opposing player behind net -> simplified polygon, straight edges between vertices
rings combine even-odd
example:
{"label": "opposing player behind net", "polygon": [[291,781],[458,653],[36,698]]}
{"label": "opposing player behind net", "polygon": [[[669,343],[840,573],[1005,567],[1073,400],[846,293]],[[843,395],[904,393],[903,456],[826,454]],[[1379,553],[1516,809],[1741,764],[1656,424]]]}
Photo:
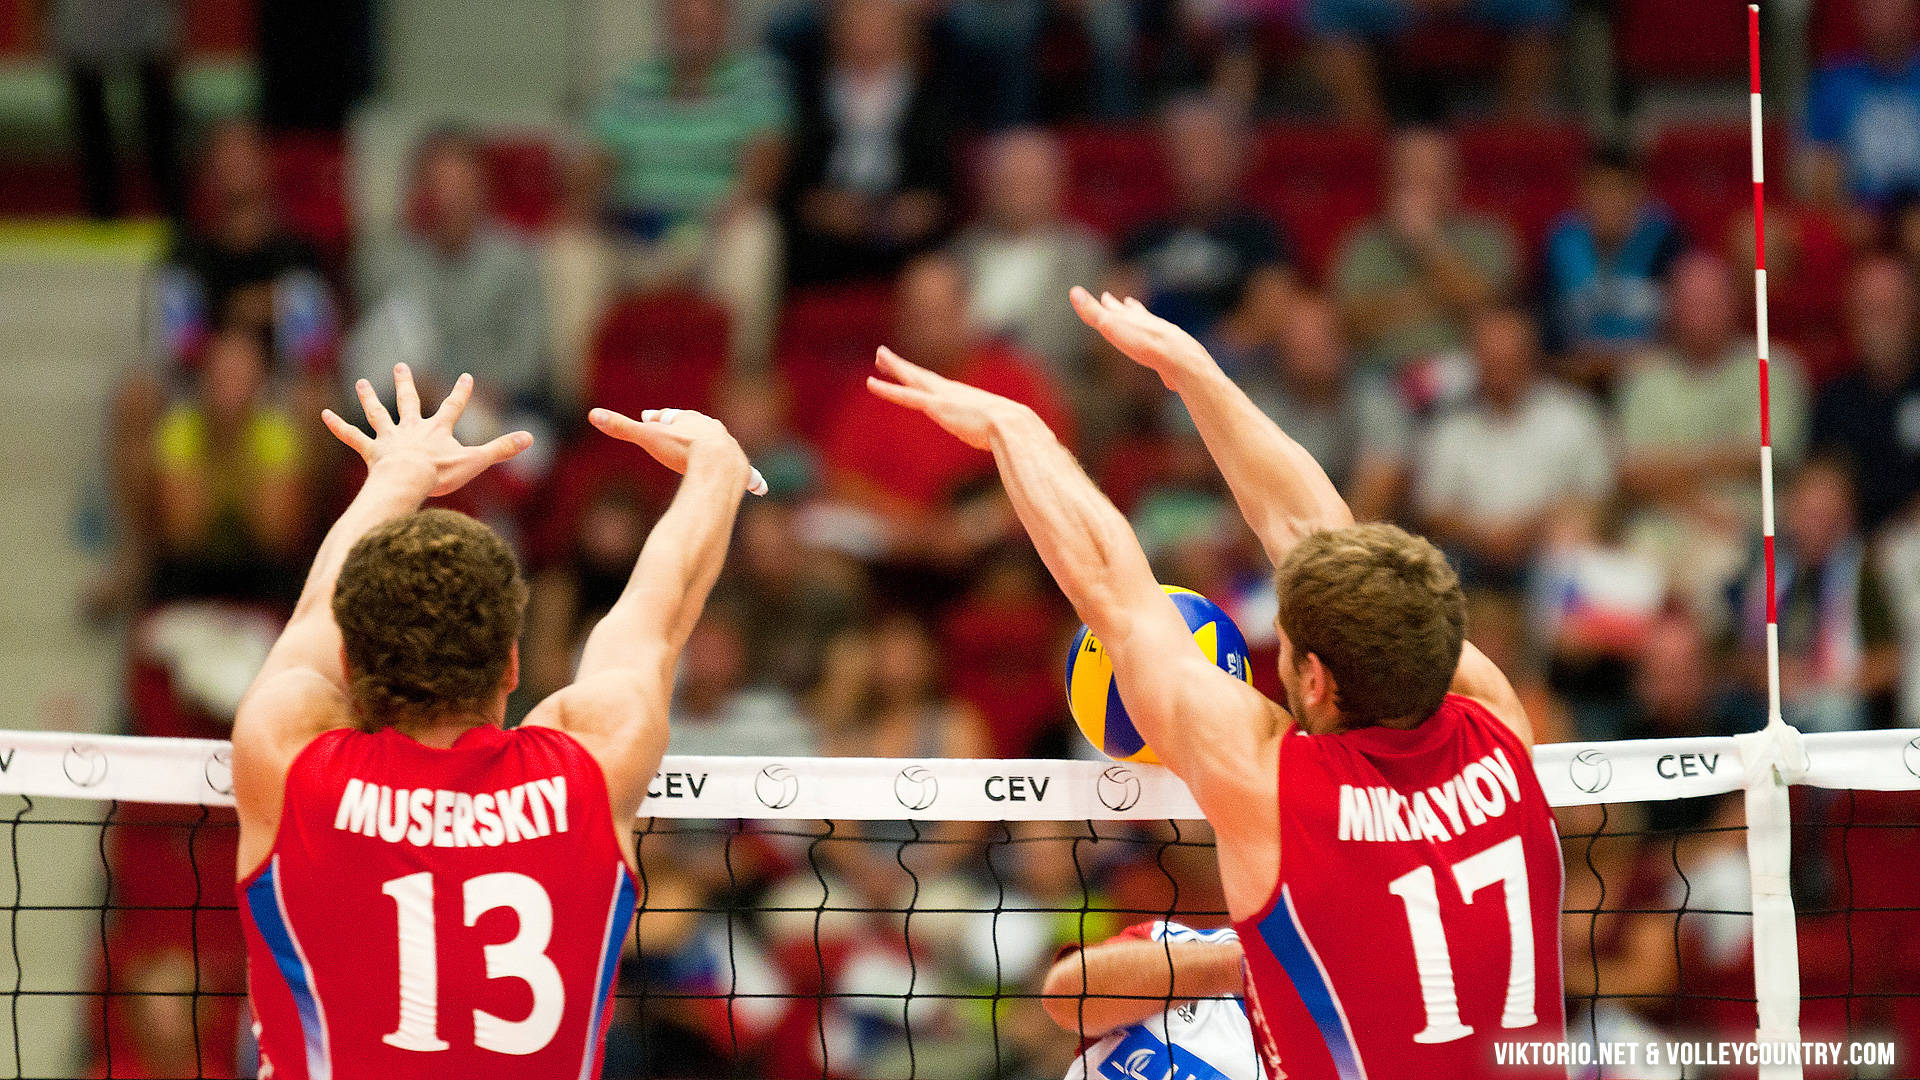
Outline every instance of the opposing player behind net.
{"label": "opposing player behind net", "polygon": [[1262,1070],[1243,1000],[1243,952],[1233,929],[1197,930],[1170,921],[1140,923],[1099,944],[1063,950],[1047,974],[1041,999],[1048,1014],[1059,1026],[1088,1040],[1066,1073],[1065,1080],[1147,1077],[1186,1080],[1268,1080]]}
{"label": "opposing player behind net", "polygon": [[992,452],[1014,507],[1060,587],[1111,656],[1121,697],[1144,739],[1189,787],[1215,831],[1223,888],[1246,954],[1249,998],[1269,1074],[1300,1080],[1521,1076],[1494,1066],[1494,1041],[1560,1040],[1565,1032],[1560,957],[1561,854],[1551,815],[1530,763],[1530,725],[1506,677],[1464,638],[1465,604],[1457,578],[1434,546],[1389,525],[1358,525],[1320,467],[1240,392],[1196,341],[1136,303],[1073,292],[1082,319],[1180,393],[1250,525],[1275,564],[1283,708],[1205,659],[1125,521],[1029,408],[916,367],[883,348],[872,392],[924,413],[970,445]]}
{"label": "opposing player behind net", "polygon": [[447,494],[531,444],[524,432],[468,448],[452,432],[473,385],[464,374],[439,412],[424,418],[408,369],[395,368],[397,422],[363,379],[357,387],[373,436],[327,412],[326,425],[367,461],[367,481],[322,543],[296,610],[237,712],[233,741],[234,788],[240,823],[239,887],[262,1076],[288,1080],[505,1076],[559,1080],[598,1076],[612,978],[635,903],[633,819],[666,745],[672,669],[722,564],[739,499],[753,472],[721,424],[693,412],[638,420],[597,409],[590,419],[605,433],[635,443],[687,477],[642,550],[626,590],[586,641],[575,682],[538,705],[520,728],[502,730],[507,698],[518,680],[518,637],[526,590],[510,550],[486,525],[447,510],[418,508],[429,496]]}

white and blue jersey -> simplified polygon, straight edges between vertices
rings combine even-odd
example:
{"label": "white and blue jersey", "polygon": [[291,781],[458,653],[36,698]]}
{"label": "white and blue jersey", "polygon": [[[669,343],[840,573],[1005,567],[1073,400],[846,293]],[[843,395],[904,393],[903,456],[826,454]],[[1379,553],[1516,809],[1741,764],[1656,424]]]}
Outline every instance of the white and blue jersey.
{"label": "white and blue jersey", "polygon": [[[1079,1053],[1064,1080],[1266,1080],[1244,1003],[1237,995],[1174,1004],[1146,1021],[1111,1032]],[[1171,922],[1158,921],[1128,930],[1120,936],[1171,942],[1238,942],[1233,928],[1199,931]]]}

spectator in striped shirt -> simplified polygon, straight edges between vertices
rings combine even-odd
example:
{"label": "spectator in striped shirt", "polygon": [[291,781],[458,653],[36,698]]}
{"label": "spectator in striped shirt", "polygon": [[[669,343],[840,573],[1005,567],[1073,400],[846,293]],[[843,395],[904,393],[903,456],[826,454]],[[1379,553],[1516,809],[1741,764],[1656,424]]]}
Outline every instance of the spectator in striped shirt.
{"label": "spectator in striped shirt", "polygon": [[752,367],[765,361],[778,302],[780,236],[770,204],[784,174],[791,106],[783,76],[771,56],[732,44],[730,0],[668,0],[664,5],[664,44],[658,55],[635,63],[619,76],[587,119],[587,129],[610,167],[609,210],[625,250],[622,262],[630,283],[644,287],[691,283],[714,296],[732,313],[734,361]]}

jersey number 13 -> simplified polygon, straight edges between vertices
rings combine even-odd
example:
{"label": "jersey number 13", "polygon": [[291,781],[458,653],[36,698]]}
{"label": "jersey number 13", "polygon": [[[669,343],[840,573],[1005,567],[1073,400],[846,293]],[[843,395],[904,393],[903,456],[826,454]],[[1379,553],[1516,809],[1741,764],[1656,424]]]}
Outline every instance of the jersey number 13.
{"label": "jersey number 13", "polygon": [[[472,928],[487,911],[510,907],[518,918],[518,930],[510,941],[482,946],[486,979],[517,978],[528,984],[533,1004],[526,1018],[511,1021],[477,1008],[473,1010],[474,1044],[481,1049],[511,1055],[529,1055],[541,1050],[554,1038],[564,1013],[565,989],[558,969],[545,951],[550,943],[554,916],[548,892],[533,878],[512,871],[473,876],[461,885],[465,925]],[[396,903],[398,928],[399,1014],[397,1029],[381,1038],[386,1044],[402,1050],[428,1052],[450,1049],[438,1033],[438,986],[433,874],[423,871],[386,881],[381,890]]]}

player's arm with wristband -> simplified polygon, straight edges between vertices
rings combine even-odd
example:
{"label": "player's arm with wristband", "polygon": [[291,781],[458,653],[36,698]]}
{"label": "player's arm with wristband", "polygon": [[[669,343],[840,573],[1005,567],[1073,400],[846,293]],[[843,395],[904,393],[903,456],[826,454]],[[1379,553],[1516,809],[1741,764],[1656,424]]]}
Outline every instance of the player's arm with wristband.
{"label": "player's arm with wristband", "polygon": [[[870,376],[869,389],[885,399],[923,413],[966,443],[992,453],[1015,511],[1061,590],[1111,654],[1121,694],[1139,731],[1168,767],[1185,781],[1216,830],[1236,838],[1235,850],[1253,852],[1249,845],[1278,846],[1271,800],[1279,734],[1288,720],[1284,711],[1249,685],[1217,668],[1194,646],[1190,629],[1160,585],[1128,523],[1031,408],[922,369],[882,348],[878,366],[890,380]],[[1272,884],[1270,871],[1235,882],[1235,869],[1223,855],[1222,872],[1230,893],[1257,907]]]}
{"label": "player's arm with wristband", "polygon": [[[1095,296],[1076,287],[1070,297],[1079,316],[1125,355],[1156,372],[1168,388],[1180,396],[1247,521],[1277,567],[1302,539],[1316,531],[1352,526],[1353,513],[1317,461],[1249,399],[1196,340],[1173,323],[1152,314],[1137,300]],[[1530,746],[1533,731],[1520,701],[1504,674],[1469,641],[1464,647],[1452,690],[1481,702]]]}
{"label": "player's arm with wristband", "polygon": [[1058,1026],[1089,1039],[1161,1015],[1166,1010],[1195,1000],[1243,994],[1243,951],[1238,941],[1157,941],[1142,937],[1122,936],[1063,955],[1049,970],[1043,986],[1043,1008]]}
{"label": "player's arm with wristband", "polygon": [[480,446],[462,446],[452,430],[472,394],[473,378],[463,373],[436,414],[424,417],[410,370],[402,363],[394,371],[397,420],[385,407],[367,379],[355,384],[372,436],[327,409],[321,417],[332,433],[361,456],[369,469],[364,484],[321,543],[295,609],[237,710],[232,740],[236,798],[243,821],[263,827],[269,840],[276,821],[284,771],[305,744],[325,730],[349,725],[353,721],[347,700],[342,639],[331,609],[334,589],[347,556],[362,536],[385,522],[417,510],[427,498],[455,491],[490,467],[529,448],[533,437],[524,431],[509,433]]}
{"label": "player's arm with wristband", "polygon": [[616,820],[628,820],[635,814],[667,744],[667,715],[674,668],[723,565],[742,493],[766,489],[736,441],[719,421],[690,410],[653,410],[637,420],[607,409],[594,409],[588,419],[605,434],[637,445],[684,477],[672,501],[647,538],[625,590],[587,637],[574,682],[535,707],[525,723],[560,728],[577,737],[603,767]]}

